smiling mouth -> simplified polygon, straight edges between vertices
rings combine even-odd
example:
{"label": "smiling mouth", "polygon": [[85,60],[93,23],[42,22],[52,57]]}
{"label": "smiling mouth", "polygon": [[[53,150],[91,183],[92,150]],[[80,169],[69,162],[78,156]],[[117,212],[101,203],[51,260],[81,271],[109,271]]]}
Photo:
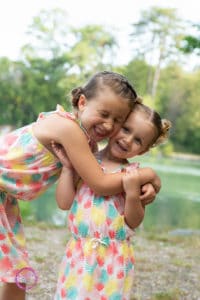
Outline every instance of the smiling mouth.
{"label": "smiling mouth", "polygon": [[109,136],[109,133],[104,131],[99,130],[98,128],[94,128],[94,131],[97,136],[102,138],[106,137],[105,138]]}
{"label": "smiling mouth", "polygon": [[116,143],[117,145],[121,150],[121,151],[125,152],[129,151],[126,149],[128,148],[122,145],[122,144],[117,141]]}

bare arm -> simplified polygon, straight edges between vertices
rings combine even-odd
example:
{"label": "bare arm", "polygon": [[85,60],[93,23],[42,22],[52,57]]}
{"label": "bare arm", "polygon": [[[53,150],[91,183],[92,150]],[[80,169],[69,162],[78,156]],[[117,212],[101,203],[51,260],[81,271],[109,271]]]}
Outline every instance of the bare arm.
{"label": "bare arm", "polygon": [[53,114],[46,118],[47,119],[42,120],[34,125],[34,133],[37,139],[45,146],[52,149],[51,146],[51,142],[54,141],[57,143],[61,144],[64,148],[73,166],[76,171],[80,176],[90,187],[95,193],[102,195],[112,195],[123,191],[122,182],[122,178],[123,174],[105,174],[102,170],[91,151],[89,147],[88,142],[85,135],[76,122],[69,120],[59,116],[60,115]]}
{"label": "bare arm", "polygon": [[90,187],[94,192],[100,195],[113,195],[119,193],[123,191],[122,180],[123,174],[119,173],[111,174],[105,174],[102,170],[91,151],[87,140],[85,135],[77,123],[73,121],[60,116],[56,114],[52,114],[46,118],[34,124],[34,133],[37,139],[45,146],[49,149],[52,149],[51,142],[54,141],[59,144],[63,146],[73,166],[76,171],[80,176]]}
{"label": "bare arm", "polygon": [[161,187],[161,181],[159,177],[154,170],[148,167],[144,167],[146,168],[140,168],[138,169],[140,177],[140,182],[142,186],[148,183],[150,183],[156,188],[155,192],[158,193]]}
{"label": "bare arm", "polygon": [[145,207],[142,203],[140,199],[141,186],[140,179],[140,175],[138,171],[138,169],[137,169],[133,171],[133,172],[125,174],[123,178],[123,186],[126,194],[125,205],[124,214],[125,220],[129,227],[133,228],[134,229],[140,225],[144,217],[145,211]]}
{"label": "bare arm", "polygon": [[152,203],[156,197],[156,194],[160,191],[161,187],[161,181],[158,175],[150,168],[140,168],[139,171],[143,176],[141,178],[141,192],[140,199],[144,205],[146,205]]}
{"label": "bare arm", "polygon": [[70,209],[74,199],[75,195],[75,190],[74,175],[74,171],[71,169],[63,167],[59,178],[57,183],[56,190],[56,200],[58,205],[60,209],[64,210],[68,210]]}
{"label": "bare arm", "polygon": [[64,151],[63,147],[58,144],[57,143],[56,145],[54,141],[52,141],[51,145],[54,152],[59,159],[60,161],[63,165],[61,173],[59,178],[58,181],[56,189],[56,200],[59,207],[60,208],[64,210],[69,210],[73,202],[75,196],[76,190],[76,184],[79,178],[67,156],[65,152]]}
{"label": "bare arm", "polygon": [[155,200],[156,196],[157,193],[156,193],[155,189],[151,183],[146,183],[145,185],[141,186],[141,190],[140,199],[144,205],[150,204],[151,203]]}

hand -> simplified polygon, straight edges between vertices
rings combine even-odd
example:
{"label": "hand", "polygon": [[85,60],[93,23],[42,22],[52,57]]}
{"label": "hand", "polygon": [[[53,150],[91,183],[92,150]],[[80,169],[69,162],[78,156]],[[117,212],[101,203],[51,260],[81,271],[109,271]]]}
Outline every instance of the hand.
{"label": "hand", "polygon": [[67,154],[64,149],[62,145],[54,142],[53,140],[51,143],[51,145],[52,149],[55,154],[63,165],[65,167],[69,169],[73,169],[73,167],[69,159],[68,158]]}
{"label": "hand", "polygon": [[141,188],[141,192],[140,199],[143,205],[147,205],[151,203],[155,200],[156,194],[156,192],[152,184],[150,183],[148,183],[144,185]]}
{"label": "hand", "polygon": [[129,193],[133,190],[133,186],[140,186],[140,182],[139,173],[137,169],[133,170],[129,171],[131,172],[124,173],[124,176],[122,178],[123,188],[125,192],[125,193]]}
{"label": "hand", "polygon": [[161,181],[159,177],[157,175],[156,173],[156,175],[153,181],[152,182],[152,186],[153,184],[156,193],[158,193],[160,191],[161,187]]}

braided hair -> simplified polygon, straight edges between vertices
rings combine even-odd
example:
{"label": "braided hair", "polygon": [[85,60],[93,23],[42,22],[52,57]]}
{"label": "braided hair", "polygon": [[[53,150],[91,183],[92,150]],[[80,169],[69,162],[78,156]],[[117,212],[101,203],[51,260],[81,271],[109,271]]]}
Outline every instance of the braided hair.
{"label": "braided hair", "polygon": [[77,109],[80,96],[83,95],[89,100],[93,98],[97,95],[99,91],[104,89],[105,87],[109,87],[115,94],[128,100],[131,109],[134,105],[137,97],[137,94],[135,90],[131,84],[126,77],[120,74],[114,72],[108,71],[103,71],[97,73],[92,77],[90,79],[86,84],[85,86],[81,87],[74,88],[71,93],[72,97],[72,104],[73,108]]}
{"label": "braided hair", "polygon": [[154,147],[160,144],[162,144],[168,139],[169,135],[169,129],[170,129],[172,125],[171,121],[170,121],[166,119],[162,119],[159,113],[151,108],[147,106],[142,103],[142,98],[138,97],[136,98],[136,102],[133,109],[133,112],[138,111],[145,113],[146,116],[148,121],[149,121],[154,125],[157,130],[157,134],[152,142],[151,148],[152,147]]}

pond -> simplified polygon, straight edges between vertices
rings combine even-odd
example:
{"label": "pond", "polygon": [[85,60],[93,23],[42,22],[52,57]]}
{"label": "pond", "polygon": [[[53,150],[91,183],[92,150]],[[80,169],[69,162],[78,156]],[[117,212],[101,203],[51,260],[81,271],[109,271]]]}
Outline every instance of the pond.
{"label": "pond", "polygon": [[162,229],[165,228],[171,228],[200,229],[200,161],[187,161],[183,160],[154,158],[146,156],[141,160],[141,166],[149,166],[156,170],[160,177],[162,182],[162,186],[161,190],[153,204],[149,205],[146,210],[144,225],[145,229],[152,228]]}
{"label": "pond", "polygon": [[[162,188],[155,201],[151,205],[147,206],[145,217],[143,224],[145,230],[160,229],[170,229],[172,230],[176,228],[187,229],[200,229],[200,161],[190,161],[171,159],[165,159],[147,156],[136,159],[141,162],[141,167],[145,166],[149,166],[156,170],[160,177],[162,182]],[[56,207],[55,196],[55,186],[54,186],[38,199],[32,202],[31,203],[31,213],[34,213],[38,220],[49,221],[55,224],[60,225],[64,224],[66,220],[66,212],[63,212]],[[23,207],[22,211],[26,215],[27,204],[21,204]]]}

